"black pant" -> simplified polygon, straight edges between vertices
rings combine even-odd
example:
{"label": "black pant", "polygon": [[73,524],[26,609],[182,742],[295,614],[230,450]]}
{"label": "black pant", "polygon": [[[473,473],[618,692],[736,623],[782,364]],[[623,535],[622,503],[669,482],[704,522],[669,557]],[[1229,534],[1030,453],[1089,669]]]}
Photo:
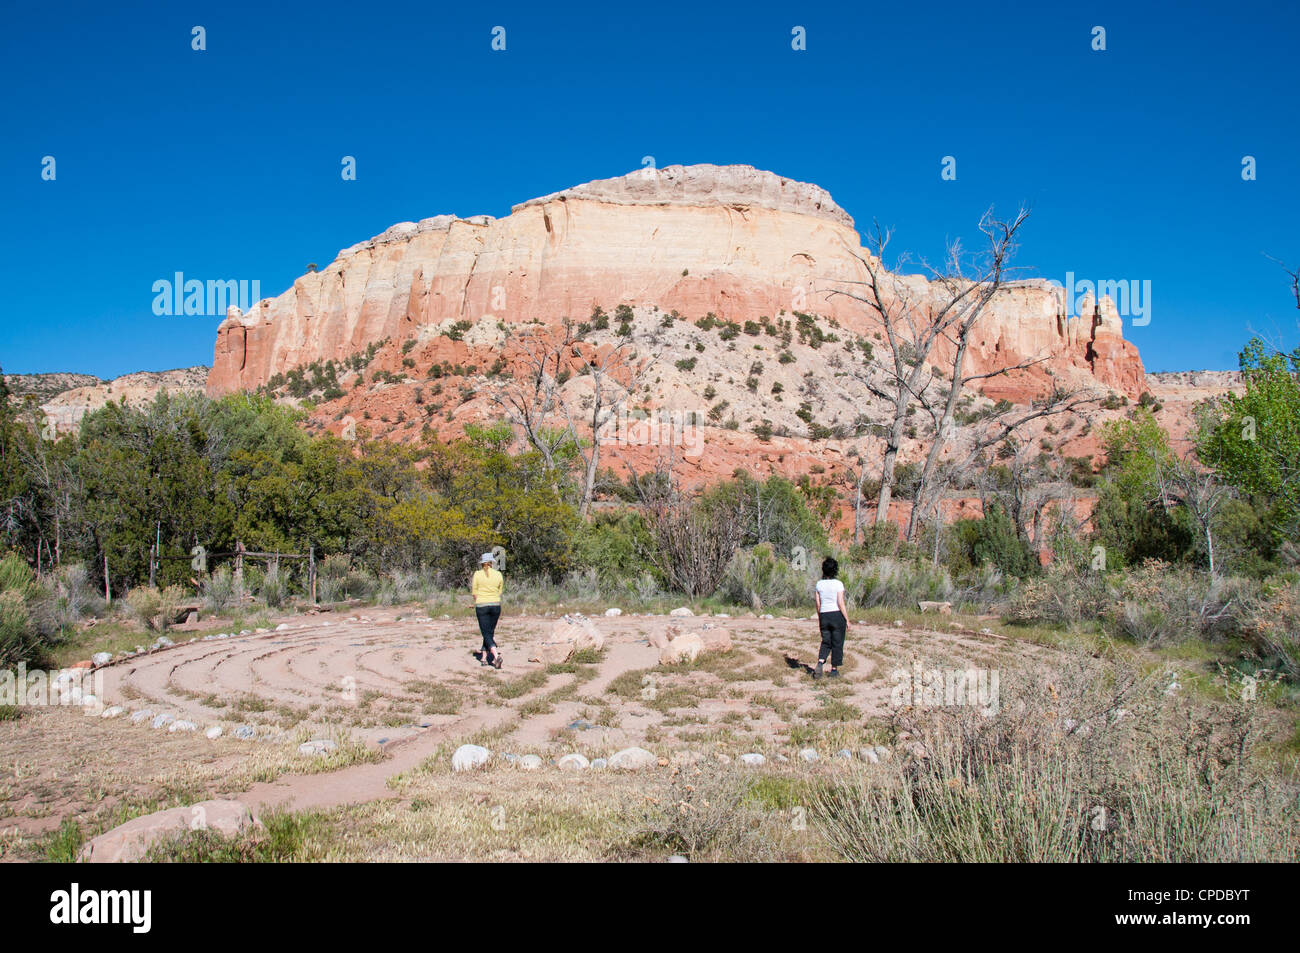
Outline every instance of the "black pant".
{"label": "black pant", "polygon": [[846,635],[847,620],[842,612],[836,611],[819,613],[819,625],[822,639],[818,657],[819,661],[825,660],[829,657],[833,668],[839,668],[843,661],[843,653]]}
{"label": "black pant", "polygon": [[495,650],[496,646],[494,639],[494,635],[501,611],[500,605],[485,605],[476,607],[476,615],[483,641],[483,652]]}

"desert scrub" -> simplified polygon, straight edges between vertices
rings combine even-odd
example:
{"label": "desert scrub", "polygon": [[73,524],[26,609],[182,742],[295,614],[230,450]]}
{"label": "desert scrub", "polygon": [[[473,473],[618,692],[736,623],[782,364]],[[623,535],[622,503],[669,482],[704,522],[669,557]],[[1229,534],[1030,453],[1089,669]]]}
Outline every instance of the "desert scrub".
{"label": "desert scrub", "polygon": [[674,775],[661,795],[649,799],[626,822],[622,843],[614,846],[614,856],[648,857],[676,854],[695,860],[761,861],[786,859],[792,824],[780,810],[773,811],[749,793],[754,780],[736,769],[712,765],[703,769]]}
{"label": "desert scrub", "polygon": [[18,552],[9,552],[0,559],[0,667],[10,667],[22,661],[32,664],[49,664],[51,649],[63,641],[68,627],[83,615],[101,605],[88,591],[84,574],[79,566],[70,566],[54,575],[38,578]]}
{"label": "desert scrub", "polygon": [[161,593],[155,588],[135,587],[128,592],[125,599],[128,611],[132,618],[145,629],[152,630],[157,627],[157,619],[162,603]]}
{"label": "desert scrub", "polygon": [[986,718],[975,705],[901,710],[893,717],[899,756],[879,766],[854,767],[852,775],[817,794],[809,814],[838,855],[853,861],[1064,862],[1181,862],[1294,861],[1300,853],[1295,785],[1253,754],[1263,734],[1253,701],[1200,705],[1185,697],[1164,695],[1163,682],[1080,655],[1054,668],[1003,673],[999,710]]}
{"label": "desert scrub", "polygon": [[261,578],[258,588],[258,596],[267,606],[275,608],[282,606],[288,597],[289,592],[287,574],[282,571],[278,563],[271,563],[266,569]]}
{"label": "desert scrub", "polygon": [[1243,630],[1256,644],[1266,663],[1276,660],[1277,667],[1293,679],[1300,675],[1300,583],[1293,580],[1285,583],[1266,584],[1260,598],[1244,612]]}
{"label": "desert scrub", "polygon": [[43,648],[31,628],[31,618],[23,596],[19,591],[7,590],[0,593],[0,664],[8,666],[21,661],[33,661],[40,657]]}
{"label": "desert scrub", "polygon": [[852,607],[868,607],[885,606],[913,608],[919,600],[945,601],[953,598],[956,589],[948,572],[944,567],[936,567],[927,562],[912,562],[884,556],[872,559],[864,565],[849,565],[842,574]]}
{"label": "desert scrub", "polygon": [[1103,613],[1107,628],[1140,643],[1165,644],[1198,637],[1211,637],[1229,630],[1233,621],[1224,596],[1224,582],[1186,568],[1175,567],[1157,560],[1150,560],[1137,569],[1125,572],[1117,578],[1115,601]]}
{"label": "desert scrub", "polygon": [[761,543],[748,550],[740,549],[729,565],[721,585],[721,595],[736,605],[744,605],[756,612],[772,606],[790,607],[809,604],[813,580],[808,571],[794,568],[789,560],[776,557],[771,543]]}
{"label": "desert scrub", "polygon": [[243,593],[237,584],[233,573],[228,566],[220,566],[213,570],[204,590],[205,604],[210,612],[221,612],[231,606],[242,602]]}
{"label": "desert scrub", "polygon": [[1002,613],[1002,621],[1016,625],[1031,625],[1043,623],[1071,628],[1099,619],[1112,603],[1113,592],[1105,577],[1099,574],[1078,573],[1067,567],[1051,568],[1047,575],[1023,580],[1013,593]]}

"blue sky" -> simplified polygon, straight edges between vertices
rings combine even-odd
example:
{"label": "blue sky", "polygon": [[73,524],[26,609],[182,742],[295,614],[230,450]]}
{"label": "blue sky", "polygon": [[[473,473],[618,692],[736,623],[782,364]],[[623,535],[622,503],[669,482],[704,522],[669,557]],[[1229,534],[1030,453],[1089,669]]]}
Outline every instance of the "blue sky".
{"label": "blue sky", "polygon": [[[1298,319],[1284,273],[1263,252],[1300,266],[1300,137],[1295,124],[1300,11],[1295,3],[1041,3],[892,5],[747,2],[715,5],[603,4],[263,3],[25,4],[9,9],[0,39],[0,212],[3,231],[0,363],[7,372],[82,371],[103,376],[211,362],[216,317],[154,316],[152,282],[173,276],[258,279],[264,296],[279,294],[312,262],[327,265],[339,250],[400,222],[444,213],[505,215],[514,203],[588,180],[624,174],[652,155],[658,164],[745,163],[825,186],[863,229],[874,218],[896,227],[895,247],[936,258],[948,237],[969,235],[984,208],[1032,207],[1017,263],[1040,277],[1151,280],[1151,322],[1126,329],[1150,370],[1229,368],[1252,330],[1294,345]],[[957,158],[957,180],[942,181],[939,163],[946,154]],[[357,157],[356,182],[339,176],[345,154]],[[795,25],[807,28],[807,51],[790,49]],[[1257,180],[1242,181],[1242,157],[1256,157]],[[505,26],[507,51],[493,52],[491,30]],[[190,49],[195,24],[206,28],[206,51]],[[1106,51],[1092,51],[1092,28],[1106,28]],[[57,161],[54,182],[40,177],[46,155]]]}

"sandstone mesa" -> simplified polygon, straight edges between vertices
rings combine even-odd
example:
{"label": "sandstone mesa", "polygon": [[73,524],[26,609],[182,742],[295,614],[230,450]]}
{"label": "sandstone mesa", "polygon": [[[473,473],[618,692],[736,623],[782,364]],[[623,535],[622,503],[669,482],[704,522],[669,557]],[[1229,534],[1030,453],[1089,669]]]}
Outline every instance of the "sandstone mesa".
{"label": "sandstone mesa", "polygon": [[[281,296],[257,302],[246,315],[233,307],[219,327],[206,391],[213,396],[261,387],[276,374],[320,360],[342,360],[381,340],[427,339],[452,322],[500,322],[505,328],[534,320],[550,324],[585,320],[595,305],[611,310],[619,304],[678,311],[692,320],[711,312],[724,320],[740,322],[802,310],[832,319],[848,330],[867,335],[872,328],[861,305],[844,297],[827,298],[827,292],[866,275],[858,256],[868,257],[851,218],[824,189],[747,166],[693,165],[640,170],[618,178],[595,181],[517,204],[507,217],[445,215],[394,225],[378,236],[343,250],[329,267],[303,275]],[[968,359],[967,369],[977,373],[1036,357],[1046,361],[1012,379],[994,378],[981,389],[988,397],[1022,400],[1049,387],[1051,376],[1069,383],[1096,383],[1136,398],[1146,386],[1144,369],[1135,347],[1122,338],[1122,322],[1109,298],[1083,300],[1082,316],[1066,316],[1064,296],[1042,279],[1018,282],[992,304]],[[908,283],[923,292],[926,279],[916,275]]]}

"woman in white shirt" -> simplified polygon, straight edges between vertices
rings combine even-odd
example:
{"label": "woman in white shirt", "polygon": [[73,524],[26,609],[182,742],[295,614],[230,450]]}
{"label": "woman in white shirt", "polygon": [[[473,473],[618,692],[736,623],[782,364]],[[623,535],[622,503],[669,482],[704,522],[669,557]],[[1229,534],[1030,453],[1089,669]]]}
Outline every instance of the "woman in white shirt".
{"label": "woman in white shirt", "polygon": [[843,652],[848,624],[844,585],[837,577],[838,563],[833,557],[827,557],[822,564],[823,578],[815,584],[821,641],[817,665],[813,675],[814,679],[822,677],[824,664],[829,660],[831,664],[830,677],[839,677],[839,667],[843,661]]}

